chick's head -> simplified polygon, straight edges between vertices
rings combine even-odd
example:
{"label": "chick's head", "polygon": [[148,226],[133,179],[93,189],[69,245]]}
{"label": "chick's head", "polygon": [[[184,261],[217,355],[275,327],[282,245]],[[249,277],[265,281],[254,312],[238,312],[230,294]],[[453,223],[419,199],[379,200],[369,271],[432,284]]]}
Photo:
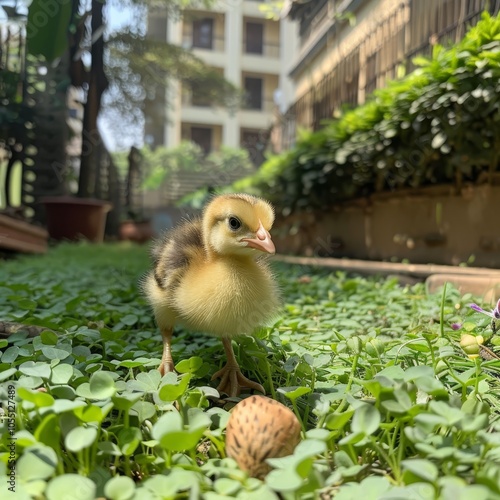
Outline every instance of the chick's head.
{"label": "chick's head", "polygon": [[203,216],[203,226],[204,242],[209,251],[222,255],[233,255],[248,256],[257,255],[257,251],[275,254],[275,248],[269,233],[274,221],[274,210],[269,203],[259,198],[243,194],[230,194],[216,197],[206,207]]}

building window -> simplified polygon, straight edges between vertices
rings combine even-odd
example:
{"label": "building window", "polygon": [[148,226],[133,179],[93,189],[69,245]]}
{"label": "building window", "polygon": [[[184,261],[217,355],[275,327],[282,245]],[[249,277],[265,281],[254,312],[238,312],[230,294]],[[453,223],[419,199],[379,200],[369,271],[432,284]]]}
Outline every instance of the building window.
{"label": "building window", "polygon": [[205,154],[209,154],[212,149],[212,129],[207,127],[191,127],[191,140],[198,145],[199,145]]}
{"label": "building window", "polygon": [[246,94],[246,108],[258,110],[262,109],[262,96],[263,82],[262,78],[249,77],[245,77],[244,86]]}
{"label": "building window", "polygon": [[196,48],[213,49],[213,19],[209,18],[205,18],[199,20],[193,21],[193,37],[192,46]]}
{"label": "building window", "polygon": [[245,49],[246,53],[259,54],[263,54],[263,39],[264,41],[263,32],[264,26],[260,23],[250,22],[246,22],[246,38]]}

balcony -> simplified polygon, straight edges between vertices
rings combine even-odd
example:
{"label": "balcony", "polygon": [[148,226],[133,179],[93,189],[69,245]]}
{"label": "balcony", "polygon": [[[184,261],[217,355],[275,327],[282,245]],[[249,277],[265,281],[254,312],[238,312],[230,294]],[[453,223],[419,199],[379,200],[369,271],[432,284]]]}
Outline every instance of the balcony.
{"label": "balcony", "polygon": [[242,70],[248,72],[261,73],[276,75],[280,73],[280,66],[278,63],[280,55],[280,49],[279,44],[271,43],[263,43],[259,48],[254,44],[243,41],[242,51],[241,66]]}
{"label": "balcony", "polygon": [[182,47],[189,50],[192,50],[195,55],[201,59],[207,64],[213,67],[224,67],[226,63],[225,46],[225,38],[213,36],[209,43],[200,44],[194,43],[192,35],[183,35],[182,43]]}
{"label": "balcony", "polygon": [[222,36],[213,36],[207,39],[196,40],[192,32],[184,32],[182,40],[182,47],[189,50],[219,52],[225,52],[225,38]]}
{"label": "balcony", "polygon": [[250,98],[243,103],[242,108],[239,113],[241,127],[251,129],[264,129],[271,125],[273,120],[273,113],[275,105],[272,98],[264,97],[259,100]]}
{"label": "balcony", "polygon": [[272,113],[274,109],[275,105],[273,98],[264,98],[259,100],[248,97],[242,105],[242,109],[246,111],[254,111],[268,113]]}
{"label": "balcony", "polygon": [[182,105],[180,118],[182,122],[193,122],[205,125],[223,125],[227,117],[224,109],[214,108],[211,105],[208,101],[201,98],[197,98],[191,91],[184,90],[182,93],[181,102]]}
{"label": "balcony", "polygon": [[280,47],[278,43],[265,42],[263,43],[255,43],[255,41],[243,40],[243,51],[244,55],[250,55],[255,56],[275,59],[279,59],[280,55]]}
{"label": "balcony", "polygon": [[201,13],[196,15],[190,20],[185,20],[182,29],[182,47],[191,51],[211,66],[223,67],[225,63],[225,15],[211,15],[208,13]]}

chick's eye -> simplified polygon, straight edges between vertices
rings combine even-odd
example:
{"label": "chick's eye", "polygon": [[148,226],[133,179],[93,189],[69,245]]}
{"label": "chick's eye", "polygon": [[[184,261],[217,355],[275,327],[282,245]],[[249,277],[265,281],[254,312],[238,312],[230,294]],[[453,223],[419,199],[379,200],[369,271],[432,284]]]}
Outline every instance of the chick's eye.
{"label": "chick's eye", "polygon": [[229,217],[228,222],[229,228],[234,231],[238,230],[241,227],[241,223],[239,219],[235,217]]}

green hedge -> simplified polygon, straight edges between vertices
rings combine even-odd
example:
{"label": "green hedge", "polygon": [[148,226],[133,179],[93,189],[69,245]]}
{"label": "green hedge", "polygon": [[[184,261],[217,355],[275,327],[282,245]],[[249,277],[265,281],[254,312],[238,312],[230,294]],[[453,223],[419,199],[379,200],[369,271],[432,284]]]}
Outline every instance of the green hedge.
{"label": "green hedge", "polygon": [[420,67],[412,73],[373,94],[367,103],[346,113],[339,119],[331,122],[321,130],[302,134],[294,149],[282,155],[269,159],[256,174],[235,183],[230,189],[260,194],[271,199],[279,208],[326,207],[333,203],[367,195],[379,191],[436,184],[460,183],[467,181],[477,181],[481,173],[487,179],[489,174],[498,169],[500,144],[500,16],[492,17],[485,13],[479,23],[469,31],[461,42],[450,48],[435,47],[432,58],[417,58],[414,62]]}

